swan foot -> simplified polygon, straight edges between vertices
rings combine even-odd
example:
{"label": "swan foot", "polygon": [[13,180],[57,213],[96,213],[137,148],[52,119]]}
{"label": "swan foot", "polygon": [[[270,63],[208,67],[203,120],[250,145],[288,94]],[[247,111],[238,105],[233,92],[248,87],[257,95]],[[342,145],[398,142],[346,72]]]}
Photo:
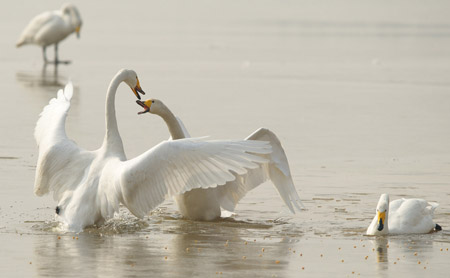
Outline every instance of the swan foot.
{"label": "swan foot", "polygon": [[45,64],[54,64],[56,65],[63,64],[67,65],[71,63],[71,61],[69,60],[59,60],[51,61],[47,60],[46,59]]}

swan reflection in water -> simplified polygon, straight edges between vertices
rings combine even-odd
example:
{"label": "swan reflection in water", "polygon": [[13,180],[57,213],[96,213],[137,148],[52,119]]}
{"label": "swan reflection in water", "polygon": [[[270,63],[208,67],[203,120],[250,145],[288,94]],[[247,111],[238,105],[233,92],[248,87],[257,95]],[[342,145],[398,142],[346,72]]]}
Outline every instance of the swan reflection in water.
{"label": "swan reflection in water", "polygon": [[[243,271],[258,271],[262,269],[282,277],[288,269],[290,253],[287,248],[292,246],[292,242],[288,242],[275,236],[278,224],[267,222],[258,222],[252,223],[230,219],[213,222],[204,222],[185,220],[176,217],[171,214],[153,215],[143,220],[137,219],[127,212],[125,216],[113,219],[100,228],[89,228],[84,232],[77,234],[66,233],[59,236],[54,233],[49,233],[36,237],[33,245],[34,253],[33,264],[36,268],[39,276],[52,276],[64,273],[76,273],[80,276],[110,277],[115,276],[131,276],[151,273],[154,276],[186,277],[197,276],[211,277],[217,272],[240,274]],[[275,235],[271,240],[258,240],[269,234]],[[275,259],[282,260],[280,264],[273,264]],[[136,227],[134,231],[129,227]],[[244,265],[241,260],[247,261]],[[123,227],[125,232],[121,233]],[[262,253],[264,247],[266,252]],[[264,255],[260,258],[258,254]]]}
{"label": "swan reflection in water", "polygon": [[431,254],[433,251],[433,240],[431,240],[432,234],[416,235],[386,236],[378,236],[371,240],[375,254],[377,270],[382,272],[379,274],[386,274],[386,270],[395,265],[396,269],[401,269],[401,266],[405,266],[411,263],[414,264],[418,264],[418,261],[431,259],[429,256],[423,254]]}
{"label": "swan reflection in water", "polygon": [[44,63],[40,71],[18,71],[16,74],[16,78],[19,83],[26,87],[35,89],[40,90],[40,88],[44,88],[47,93],[49,88],[55,89],[52,92],[64,86],[67,80],[65,77],[60,75],[58,68],[58,64],[54,64]]}
{"label": "swan reflection in water", "polygon": [[[378,263],[388,263],[388,249],[387,247],[389,242],[388,241],[385,237],[377,237],[376,239],[372,240],[372,243],[374,247],[376,254],[376,258]],[[380,264],[385,266],[383,267],[386,268],[387,268],[387,264]]]}

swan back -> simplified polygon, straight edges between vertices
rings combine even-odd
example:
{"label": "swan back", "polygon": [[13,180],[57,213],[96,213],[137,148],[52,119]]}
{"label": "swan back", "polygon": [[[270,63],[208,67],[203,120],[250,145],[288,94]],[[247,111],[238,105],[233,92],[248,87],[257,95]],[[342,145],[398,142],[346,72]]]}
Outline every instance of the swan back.
{"label": "swan back", "polygon": [[392,234],[417,233],[429,233],[434,229],[436,225],[433,220],[434,211],[438,207],[438,203],[430,203],[423,199],[399,199],[391,202],[389,216],[389,233]]}

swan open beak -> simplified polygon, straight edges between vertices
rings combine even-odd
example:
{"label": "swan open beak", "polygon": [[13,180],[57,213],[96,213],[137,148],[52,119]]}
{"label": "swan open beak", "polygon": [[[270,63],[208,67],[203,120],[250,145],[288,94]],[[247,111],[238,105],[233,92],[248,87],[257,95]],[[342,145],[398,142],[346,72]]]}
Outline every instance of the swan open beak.
{"label": "swan open beak", "polygon": [[76,30],[75,31],[77,35],[77,38],[80,38],[80,30],[81,26],[76,27]]}
{"label": "swan open beak", "polygon": [[145,109],[143,110],[145,111],[141,111],[137,113],[139,114],[143,114],[146,113],[150,111],[150,107],[148,106],[143,102],[139,100],[137,100],[136,103]]}
{"label": "swan open beak", "polygon": [[141,98],[139,94],[140,93],[144,95],[145,93],[140,86],[139,81],[138,79],[137,82],[137,83],[134,89],[133,87],[132,89],[137,98],[140,100]]}
{"label": "swan open beak", "polygon": [[377,222],[378,224],[377,230],[380,231],[382,231],[384,229],[385,221],[386,212],[377,212],[378,220]]}

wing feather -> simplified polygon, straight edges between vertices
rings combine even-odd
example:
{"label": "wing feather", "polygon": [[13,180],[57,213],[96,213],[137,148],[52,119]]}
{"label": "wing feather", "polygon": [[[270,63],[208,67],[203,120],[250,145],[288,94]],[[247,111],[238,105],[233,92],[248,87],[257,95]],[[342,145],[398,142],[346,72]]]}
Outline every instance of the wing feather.
{"label": "wing feather", "polygon": [[73,189],[76,186],[84,179],[87,174],[88,166],[93,158],[93,154],[78,147],[75,142],[67,138],[65,130],[65,122],[70,106],[70,102],[73,92],[73,86],[70,81],[66,86],[64,90],[59,90],[56,98],[51,99],[49,103],[43,110],[37,122],[35,129],[35,138],[39,149],[34,188],[35,195],[41,196],[53,190],[55,199],[60,199],[63,193],[67,190]]}
{"label": "wing feather", "polygon": [[[250,168],[258,167],[254,160],[256,159],[254,153],[265,154],[271,152],[271,147],[267,142],[255,141],[207,141],[203,139],[194,138],[163,142],[138,157],[127,161],[116,162],[120,165],[110,168],[116,170],[106,171],[114,177],[100,182],[100,191],[112,191],[121,194],[121,198],[108,198],[107,203],[122,201],[132,213],[138,217],[142,217],[163,202],[165,198],[179,194],[198,188],[213,188],[235,179],[232,171],[244,173]],[[211,157],[219,158],[226,155],[228,159],[223,159],[220,164],[210,162]],[[246,152],[250,148],[252,153]],[[256,160],[261,161],[260,156]]]}
{"label": "wing feather", "polygon": [[[261,159],[259,160],[253,158],[255,163],[260,163],[264,160],[270,161],[253,169],[247,169],[247,171],[242,171],[225,157],[219,157],[215,156],[208,158],[208,162],[220,169],[224,164],[228,164],[233,173],[227,172],[221,172],[221,175],[228,175],[225,180],[229,180],[224,186],[218,186],[215,190],[219,191],[219,195],[221,199],[221,207],[230,211],[234,211],[236,205],[248,192],[266,181],[271,180],[283,201],[294,214],[294,208],[298,210],[304,207],[297,192],[293,182],[287,157],[279,139],[273,132],[265,128],[260,128],[246,138],[246,140],[257,140],[270,142],[273,151],[269,154],[262,154],[255,156]],[[183,130],[185,137],[189,138],[190,136],[181,119],[177,118]],[[232,180],[230,175],[236,176]]]}
{"label": "wing feather", "polygon": [[265,142],[270,142],[273,151],[269,154],[259,155],[260,158],[270,161],[258,167],[250,170],[245,173],[237,173],[239,177],[223,186],[217,188],[221,197],[221,207],[229,211],[234,211],[236,205],[246,194],[249,191],[266,181],[271,180],[275,186],[279,194],[292,213],[295,213],[294,206],[298,211],[303,207],[293,182],[287,158],[283,148],[277,136],[271,131],[262,127],[246,138],[246,140],[261,140]]}

